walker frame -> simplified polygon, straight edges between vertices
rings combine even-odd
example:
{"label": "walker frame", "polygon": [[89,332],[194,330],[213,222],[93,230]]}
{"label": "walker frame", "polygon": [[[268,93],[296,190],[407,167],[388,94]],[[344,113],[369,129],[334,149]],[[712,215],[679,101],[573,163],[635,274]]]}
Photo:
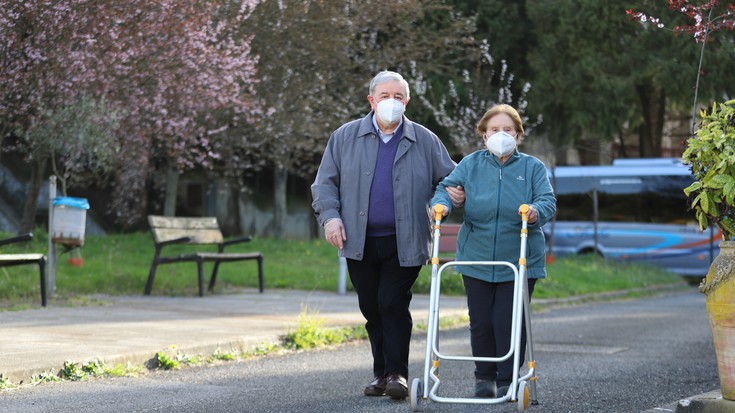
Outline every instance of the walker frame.
{"label": "walker frame", "polygon": [[[527,285],[526,262],[528,211],[530,206],[523,204],[519,209],[522,218],[520,258],[517,265],[507,261],[451,261],[439,266],[439,239],[441,235],[441,222],[443,218],[443,206],[437,204],[434,208],[434,235],[428,321],[423,381],[417,377],[412,380],[410,388],[410,406],[412,411],[418,411],[421,403],[430,400],[441,403],[478,404],[498,404],[506,402],[517,402],[518,412],[525,412],[529,404],[537,405],[536,372],[536,363],[534,358],[531,327],[531,315]],[[441,275],[445,269],[460,265],[507,266],[513,270],[515,277],[514,294],[512,308],[511,335],[511,344],[508,353],[499,357],[476,357],[444,354],[439,351],[438,338]],[[504,395],[498,395],[494,398],[474,398],[442,397],[437,394],[441,382],[438,373],[441,360],[495,362],[501,362],[509,359],[513,356],[513,378],[508,392]],[[520,358],[518,350],[521,342],[521,325],[520,320],[524,317],[526,327],[528,370],[522,377],[520,374]],[[428,386],[430,379],[433,384]]]}

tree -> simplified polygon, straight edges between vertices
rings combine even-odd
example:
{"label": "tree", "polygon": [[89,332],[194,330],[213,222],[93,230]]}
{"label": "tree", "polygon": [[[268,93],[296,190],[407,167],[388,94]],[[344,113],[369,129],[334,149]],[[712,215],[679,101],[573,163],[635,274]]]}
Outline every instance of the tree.
{"label": "tree", "polygon": [[80,59],[86,53],[85,46],[92,42],[89,38],[77,37],[73,26],[66,23],[74,19],[84,2],[70,0],[63,4],[46,1],[12,2],[0,1],[0,47],[2,59],[0,63],[0,133],[7,146],[19,150],[31,165],[31,177],[24,206],[20,232],[30,231],[34,223],[37,198],[49,159],[57,170],[61,167],[62,192],[66,191],[66,182],[82,181],[81,166],[87,166],[90,172],[109,172],[112,164],[111,157],[115,144],[112,132],[117,126],[117,109],[78,86],[96,77]]}
{"label": "tree", "polygon": [[408,74],[412,61],[431,74],[451,66],[462,53],[472,25],[453,14],[452,10],[437,0],[414,0],[399,2],[384,0],[353,0],[342,2],[306,2],[295,0],[264,0],[256,7],[251,18],[254,51],[258,54],[258,97],[262,99],[266,115],[259,123],[257,130],[263,144],[261,151],[274,169],[274,234],[282,237],[287,205],[285,191],[288,173],[312,178],[329,135],[339,124],[365,114],[367,109],[368,80],[379,71],[388,68]]}
{"label": "tree", "polygon": [[[638,131],[640,144],[639,157],[660,156],[662,131],[666,112],[683,107],[682,101],[688,100],[692,92],[690,88],[697,50],[692,44],[675,37],[664,38],[656,35],[650,26],[631,26],[624,18],[627,2],[579,0],[548,1],[543,0],[527,10],[533,25],[538,43],[528,60],[534,71],[534,87],[529,96],[533,109],[544,113],[545,126],[549,127],[551,137],[557,146],[563,147],[583,137],[611,140],[627,131]],[[713,62],[712,70],[713,74],[727,67],[722,48],[713,48],[709,55]],[[726,91],[732,87],[723,80],[709,75],[708,89]],[[645,3],[663,12],[667,11],[658,4]]]}
{"label": "tree", "polygon": [[534,3],[528,12],[538,44],[530,53],[528,60],[533,73],[535,87],[530,93],[531,109],[544,114],[545,126],[555,147],[564,148],[574,144],[583,137],[608,138],[616,136],[628,116],[628,108],[633,96],[632,80],[622,75],[624,63],[620,58],[620,37],[626,29],[625,20],[616,20],[616,2],[591,0],[543,1]]}
{"label": "tree", "polygon": [[[0,64],[0,130],[5,138],[18,140],[28,159],[36,163],[34,179],[42,179],[44,160],[33,156],[40,141],[28,139],[31,129],[52,131],[51,125],[65,125],[51,120],[65,113],[64,108],[88,102],[104,102],[111,110],[107,114],[120,118],[116,136],[120,150],[116,152],[118,165],[112,205],[121,224],[130,224],[142,216],[146,203],[146,182],[158,158],[179,171],[192,168],[209,167],[219,154],[213,152],[209,131],[220,130],[223,126],[213,114],[229,111],[232,118],[251,119],[259,111],[251,92],[254,62],[249,49],[249,38],[240,36],[237,31],[255,1],[198,0],[187,2],[131,0],[126,2],[83,0],[31,0],[23,2],[0,0],[0,48],[3,58]],[[52,122],[44,127],[37,126],[44,122]],[[29,194],[28,201],[36,198]]]}
{"label": "tree", "polygon": [[[414,70],[412,74],[416,83],[416,94],[423,105],[429,108],[439,124],[448,130],[449,138],[454,146],[460,151],[463,156],[480,149],[482,142],[477,138],[476,125],[486,111],[495,104],[506,103],[516,107],[523,118],[527,135],[543,121],[540,116],[532,122],[525,112],[527,106],[526,95],[532,86],[528,83],[524,84],[519,96],[515,99],[512,91],[514,75],[508,71],[508,66],[505,60],[500,62],[500,69],[496,75],[495,63],[490,53],[490,45],[486,42],[481,42],[478,49],[476,66],[472,70],[462,69],[459,82],[453,79],[447,81],[448,93],[440,92],[436,93],[430,82],[424,79],[424,75]],[[497,79],[502,82],[495,92],[492,79]]]}
{"label": "tree", "polygon": [[[473,16],[476,21],[475,39],[478,43],[487,42],[494,58],[499,61],[504,61],[507,66],[507,72],[512,73],[516,82],[510,85],[504,84],[497,76],[503,71],[495,71],[495,75],[489,79],[493,88],[497,90],[508,86],[512,92],[513,96],[520,96],[527,84],[532,83],[531,71],[527,62],[529,51],[534,47],[535,41],[527,12],[528,4],[527,0],[453,0],[456,9],[468,16]],[[469,67],[463,67],[471,71],[475,65],[474,61]],[[531,2],[532,8],[535,2]]]}
{"label": "tree", "polygon": [[[685,14],[690,23],[675,26],[671,29],[677,36],[682,33],[691,34],[696,43],[701,43],[694,92],[694,102],[692,112],[691,133],[694,133],[696,114],[699,101],[700,80],[703,74],[704,53],[706,44],[712,41],[710,34],[720,30],[735,30],[735,4],[731,3],[718,9],[718,0],[710,0],[703,4],[695,5],[686,0],[669,0],[669,9]],[[659,17],[650,16],[646,14],[629,9],[625,12],[633,19],[640,21],[644,25],[649,24],[659,29],[667,28]]]}

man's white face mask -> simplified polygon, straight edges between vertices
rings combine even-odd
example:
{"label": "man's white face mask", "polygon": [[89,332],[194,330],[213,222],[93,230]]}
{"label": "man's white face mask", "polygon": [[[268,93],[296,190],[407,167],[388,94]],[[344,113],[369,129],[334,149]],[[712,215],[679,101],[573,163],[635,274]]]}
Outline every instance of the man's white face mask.
{"label": "man's white face mask", "polygon": [[501,131],[495,133],[487,138],[486,142],[486,146],[490,152],[499,157],[504,157],[512,154],[516,147],[516,140],[514,136],[505,131]]}
{"label": "man's white face mask", "polygon": [[399,121],[405,110],[405,106],[404,103],[393,98],[380,101],[377,105],[377,114],[382,122],[389,124],[393,124]]}

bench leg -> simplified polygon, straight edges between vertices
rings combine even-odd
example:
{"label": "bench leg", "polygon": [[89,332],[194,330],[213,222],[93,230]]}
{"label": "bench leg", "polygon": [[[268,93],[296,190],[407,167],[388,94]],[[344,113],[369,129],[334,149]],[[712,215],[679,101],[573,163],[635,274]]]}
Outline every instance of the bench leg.
{"label": "bench leg", "polygon": [[214,286],[216,281],[217,274],[220,263],[219,261],[216,261],[213,269],[208,288],[209,292],[213,291]]}
{"label": "bench leg", "polygon": [[145,295],[150,295],[151,293],[153,283],[155,275],[156,269],[157,264],[154,262],[151,266],[148,279],[145,287],[144,294]]}
{"label": "bench leg", "polygon": [[258,267],[259,287],[259,293],[263,293],[264,289],[263,268],[263,256],[259,256],[257,259],[258,263]]}
{"label": "bench leg", "polygon": [[198,283],[199,295],[201,298],[204,294],[203,272],[203,267],[204,261],[201,259],[197,259],[198,275]]}
{"label": "bench leg", "polygon": [[42,306],[45,307],[47,306],[47,292],[46,273],[45,269],[46,265],[46,259],[42,257],[39,262],[40,276],[40,284],[41,290]]}

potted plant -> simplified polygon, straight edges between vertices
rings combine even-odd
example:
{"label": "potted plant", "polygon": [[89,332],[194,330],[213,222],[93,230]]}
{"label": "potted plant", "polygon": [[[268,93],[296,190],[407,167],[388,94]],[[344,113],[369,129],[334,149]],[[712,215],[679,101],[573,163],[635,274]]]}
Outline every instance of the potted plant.
{"label": "potted plant", "polygon": [[[688,33],[701,47],[695,86],[692,120],[692,132],[694,136],[687,140],[688,145],[683,155],[683,161],[690,165],[695,181],[688,187],[684,189],[690,208],[694,210],[701,229],[714,225],[722,231],[722,240],[719,246],[719,254],[711,264],[707,275],[699,288],[706,298],[706,309],[713,337],[723,398],[735,401],[735,100],[713,105],[711,112],[701,111],[701,126],[695,130],[695,122],[698,103],[699,84],[705,48],[712,33],[721,30],[735,30],[735,6],[731,3],[718,6],[718,1],[698,2],[691,0],[668,0],[669,9],[680,12],[690,19],[690,24],[672,27],[675,34]],[[627,14],[634,20],[660,28],[666,27],[660,19],[628,9]]]}
{"label": "potted plant", "polygon": [[706,277],[699,287],[700,291],[705,294],[708,317],[713,337],[723,398],[735,401],[735,99],[722,103],[714,104],[710,112],[701,111],[701,124],[693,137],[688,140],[688,146],[683,155],[684,162],[690,165],[695,181],[684,190],[689,201],[690,207],[694,210],[701,229],[705,229],[710,225],[716,225],[722,232],[719,254],[712,263]]}

